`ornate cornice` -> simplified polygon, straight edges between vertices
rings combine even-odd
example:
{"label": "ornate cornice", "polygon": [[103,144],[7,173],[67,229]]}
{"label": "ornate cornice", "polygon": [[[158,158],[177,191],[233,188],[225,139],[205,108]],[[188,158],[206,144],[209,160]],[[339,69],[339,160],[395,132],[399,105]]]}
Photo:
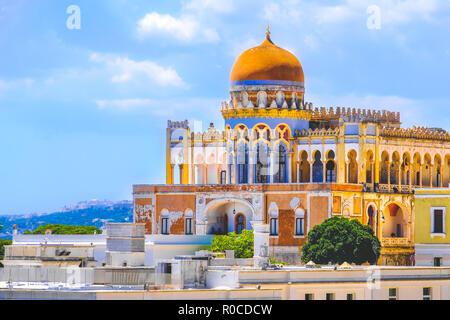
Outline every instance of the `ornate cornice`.
{"label": "ornate cornice", "polygon": [[267,109],[253,108],[251,109],[234,109],[222,110],[222,114],[224,119],[237,118],[277,118],[294,119],[298,119],[311,120],[312,113],[308,110],[301,110],[279,109]]}

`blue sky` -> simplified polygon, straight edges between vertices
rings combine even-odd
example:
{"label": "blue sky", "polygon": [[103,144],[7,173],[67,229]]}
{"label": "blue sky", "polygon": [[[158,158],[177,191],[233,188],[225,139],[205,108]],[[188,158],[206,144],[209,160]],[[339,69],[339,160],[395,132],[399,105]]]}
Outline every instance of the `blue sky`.
{"label": "blue sky", "polygon": [[[450,129],[450,1],[419,0],[323,1],[318,2],[299,0],[267,1],[263,0],[237,1],[187,0],[183,1],[66,0],[0,0],[0,214],[9,214],[54,211],[65,205],[92,198],[116,200],[131,199],[132,183],[164,183],[165,129],[168,120],[200,120],[207,127],[212,120],[221,129],[220,102],[228,99],[229,73],[234,61],[242,51],[264,41],[266,24],[270,24],[273,42],[295,53],[303,65],[305,75],[306,99],[318,106],[344,106],[401,111],[403,126],[422,125]],[[71,4],[80,7],[81,29],[67,29],[66,21],[70,15],[66,11]],[[367,8],[374,5],[380,10],[380,29],[368,28],[367,21],[374,13]]]}

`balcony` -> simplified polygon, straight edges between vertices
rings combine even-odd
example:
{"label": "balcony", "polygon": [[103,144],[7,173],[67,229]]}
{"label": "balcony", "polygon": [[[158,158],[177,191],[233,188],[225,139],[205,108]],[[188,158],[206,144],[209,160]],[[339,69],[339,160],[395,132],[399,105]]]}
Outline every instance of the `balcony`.
{"label": "balcony", "polygon": [[381,242],[382,247],[396,247],[401,246],[399,247],[411,246],[411,244],[408,238],[398,237],[390,237],[386,238],[382,238]]}
{"label": "balcony", "polygon": [[[404,185],[390,184],[392,185],[386,184],[366,184],[365,190],[367,191],[371,191],[381,193],[392,193],[407,194],[412,193],[410,190],[409,185]],[[413,185],[412,188],[414,187]]]}

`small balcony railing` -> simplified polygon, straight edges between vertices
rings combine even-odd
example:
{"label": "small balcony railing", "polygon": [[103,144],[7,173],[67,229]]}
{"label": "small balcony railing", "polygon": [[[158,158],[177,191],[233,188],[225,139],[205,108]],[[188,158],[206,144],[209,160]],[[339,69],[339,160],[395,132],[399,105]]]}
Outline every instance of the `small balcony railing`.
{"label": "small balcony railing", "polygon": [[410,246],[411,244],[408,238],[398,237],[386,237],[388,238],[384,238],[381,240],[381,244],[383,247],[387,247],[406,246]]}
{"label": "small balcony railing", "polygon": [[401,193],[406,194],[411,193],[411,191],[409,185],[404,185],[390,184],[392,185],[386,184],[372,184],[370,187],[371,191],[382,193]]}

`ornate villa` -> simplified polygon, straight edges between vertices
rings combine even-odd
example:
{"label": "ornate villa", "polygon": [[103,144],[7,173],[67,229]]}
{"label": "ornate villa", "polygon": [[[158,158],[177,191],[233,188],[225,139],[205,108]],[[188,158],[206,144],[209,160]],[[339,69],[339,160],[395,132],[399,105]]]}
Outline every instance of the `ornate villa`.
{"label": "ornate villa", "polygon": [[[418,188],[446,188],[450,181],[450,134],[439,128],[402,128],[399,112],[359,109],[342,107],[318,108],[305,101],[305,80],[302,66],[296,56],[273,43],[269,30],[263,43],[242,53],[232,67],[230,79],[230,101],[222,103],[221,109],[225,124],[223,132],[212,125],[204,132],[191,132],[188,121],[168,121],[166,136],[166,185],[133,185],[135,223],[145,223],[147,234],[182,234],[195,235],[239,233],[244,229],[253,229],[257,233],[269,232],[268,243],[262,243],[259,249],[280,260],[297,264],[309,230],[331,216],[340,216],[357,219],[362,223],[371,226],[382,245],[380,264],[409,265],[414,251],[415,213],[414,190]],[[264,252],[255,252],[255,256],[264,256]]]}

